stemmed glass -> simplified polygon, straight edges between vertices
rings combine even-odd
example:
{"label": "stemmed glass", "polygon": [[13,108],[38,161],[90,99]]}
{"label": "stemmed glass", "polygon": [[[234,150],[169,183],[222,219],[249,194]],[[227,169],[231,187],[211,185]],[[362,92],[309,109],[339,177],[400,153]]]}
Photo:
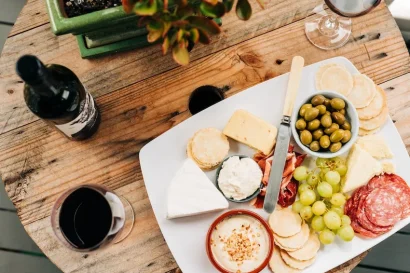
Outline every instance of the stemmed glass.
{"label": "stemmed glass", "polygon": [[52,210],[51,218],[51,222],[53,230],[58,239],[67,247],[75,251],[83,252],[87,252],[102,248],[114,243],[118,243],[125,239],[130,233],[133,227],[135,218],[133,209],[128,200],[121,196],[116,195],[114,192],[100,185],[83,185],[69,190],[59,197]]}
{"label": "stemmed glass", "polygon": [[317,47],[325,50],[329,50],[341,47],[346,44],[351,34],[352,26],[352,22],[351,17],[356,17],[361,16],[369,12],[374,8],[381,3],[381,0],[324,0],[329,10],[325,9],[325,4],[322,4],[314,8],[313,14],[305,19],[305,30],[307,37],[311,43]]}

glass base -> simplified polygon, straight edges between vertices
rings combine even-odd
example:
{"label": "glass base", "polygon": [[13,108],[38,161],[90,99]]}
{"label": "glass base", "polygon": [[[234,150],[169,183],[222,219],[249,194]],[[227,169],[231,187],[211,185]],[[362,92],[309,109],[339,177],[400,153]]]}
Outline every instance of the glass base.
{"label": "glass base", "polygon": [[307,37],[311,43],[317,47],[322,49],[327,50],[335,49],[341,47],[346,44],[349,39],[351,33],[352,27],[352,22],[350,18],[341,17],[337,15],[329,10],[324,9],[325,5],[323,4],[318,6],[313,10],[313,14],[309,16],[305,19],[305,32]]}
{"label": "glass base", "polygon": [[122,241],[128,237],[132,230],[134,226],[135,218],[135,214],[132,206],[128,200],[124,197],[123,196],[119,196],[123,205],[125,211],[125,215],[124,219],[125,219],[124,225],[121,231],[114,239],[114,244],[120,243]]}

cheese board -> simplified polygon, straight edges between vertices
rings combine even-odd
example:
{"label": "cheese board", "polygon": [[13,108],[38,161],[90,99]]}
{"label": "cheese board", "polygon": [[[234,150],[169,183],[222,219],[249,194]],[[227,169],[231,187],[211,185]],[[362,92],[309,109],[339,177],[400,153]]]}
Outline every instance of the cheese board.
{"label": "cheese board", "polygon": [[[197,272],[205,273],[221,271],[219,265],[215,267],[208,257],[206,249],[215,249],[214,257],[224,257],[206,239],[210,228],[221,214],[234,210],[250,210],[268,222],[276,239],[272,257],[269,263],[261,272],[270,272],[276,265],[275,272],[325,272],[353,258],[389,237],[410,222],[409,212],[394,203],[407,202],[410,192],[405,182],[410,183],[410,159],[402,140],[392,121],[387,115],[384,93],[380,93],[377,87],[373,87],[347,58],[337,57],[304,67],[301,78],[301,85],[294,105],[301,105],[311,98],[315,110],[304,109],[310,114],[302,115],[301,108],[295,110],[292,118],[298,120],[295,126],[301,126],[292,137],[288,160],[293,162],[293,169],[284,179],[289,185],[296,184],[291,197],[279,197],[278,204],[286,208],[270,215],[257,206],[260,195],[249,202],[231,202],[234,196],[228,186],[224,191],[211,184],[205,186],[207,177],[209,183],[227,184],[231,181],[244,183],[238,173],[247,172],[241,177],[245,177],[251,172],[265,181],[267,162],[275,143],[276,131],[281,121],[289,75],[285,74],[252,87],[197,114],[166,132],[143,147],[140,153],[141,167],[147,192],[157,220],[166,241],[177,263],[184,273]],[[344,110],[345,102],[319,96],[324,87],[331,88],[338,83],[338,90],[356,109],[361,122],[354,128]],[[309,151],[337,152],[345,145],[354,145],[342,156],[344,170],[333,169],[327,165],[329,161],[316,158]],[[250,162],[243,162],[239,155],[255,159],[260,166],[263,174],[256,170]],[[312,175],[326,169],[325,173],[317,173],[319,182],[308,183],[306,169]],[[260,272],[235,270],[243,264],[243,256],[228,272]],[[314,256],[306,257],[305,245],[314,248]],[[216,168],[224,170],[224,181],[216,177]],[[317,107],[312,98],[319,101],[318,105],[325,105],[330,112]],[[316,213],[322,201],[326,206],[323,213]],[[303,189],[313,194],[316,199],[309,202],[309,194],[303,194]],[[252,193],[260,187],[253,183],[247,192]],[[304,152],[295,142],[295,137],[305,146]],[[403,190],[405,194],[398,200],[395,193]],[[286,220],[290,223],[286,227],[276,224]],[[323,217],[326,225],[324,229],[318,226]],[[384,206],[377,203],[379,199],[388,202]],[[263,162],[263,168],[256,159],[259,155]],[[230,241],[223,240],[222,248],[226,247]],[[269,133],[252,134],[266,129]],[[232,218],[229,226],[240,220]],[[304,239],[302,243],[289,238]],[[225,196],[229,203],[224,202],[220,196]],[[242,126],[234,125],[240,119]],[[225,159],[232,156],[229,165]],[[302,210],[295,206],[310,207]],[[357,142],[354,134],[361,136]],[[325,192],[330,186],[330,196]],[[315,125],[314,119],[322,119]],[[243,220],[250,221],[249,214]],[[302,168],[296,168],[303,162]],[[366,97],[367,103],[360,94]],[[293,229],[293,233],[285,234]],[[256,264],[255,269],[261,266]]]}

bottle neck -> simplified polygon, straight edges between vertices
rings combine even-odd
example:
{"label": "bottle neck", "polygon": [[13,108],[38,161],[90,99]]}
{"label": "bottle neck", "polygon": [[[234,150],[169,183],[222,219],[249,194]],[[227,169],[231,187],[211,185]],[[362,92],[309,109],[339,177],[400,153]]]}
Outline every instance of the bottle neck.
{"label": "bottle neck", "polygon": [[50,71],[45,67],[44,66],[43,76],[38,78],[35,82],[26,83],[30,88],[32,91],[41,96],[50,97],[51,97],[55,96],[59,94],[59,89],[58,89],[54,79],[50,76]]}

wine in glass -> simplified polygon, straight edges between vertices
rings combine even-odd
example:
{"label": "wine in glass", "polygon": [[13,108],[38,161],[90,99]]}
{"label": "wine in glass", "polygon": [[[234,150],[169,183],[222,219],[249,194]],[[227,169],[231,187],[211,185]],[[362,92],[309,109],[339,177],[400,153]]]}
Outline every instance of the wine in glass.
{"label": "wine in glass", "polygon": [[131,231],[134,224],[134,212],[129,202],[123,197],[119,197],[113,192],[99,185],[85,185],[71,189],[66,192],[58,199],[53,208],[51,216],[52,228],[58,239],[66,246],[74,251],[87,252],[102,248],[112,243],[118,243],[127,237]]}
{"label": "wine in glass", "polygon": [[369,12],[378,5],[380,4],[381,0],[324,0],[329,10],[327,10],[325,4],[322,4],[314,8],[313,13],[305,19],[305,30],[307,37],[312,44],[322,49],[329,50],[341,47],[349,40],[352,28],[352,22],[351,17],[356,17],[361,16]]}

